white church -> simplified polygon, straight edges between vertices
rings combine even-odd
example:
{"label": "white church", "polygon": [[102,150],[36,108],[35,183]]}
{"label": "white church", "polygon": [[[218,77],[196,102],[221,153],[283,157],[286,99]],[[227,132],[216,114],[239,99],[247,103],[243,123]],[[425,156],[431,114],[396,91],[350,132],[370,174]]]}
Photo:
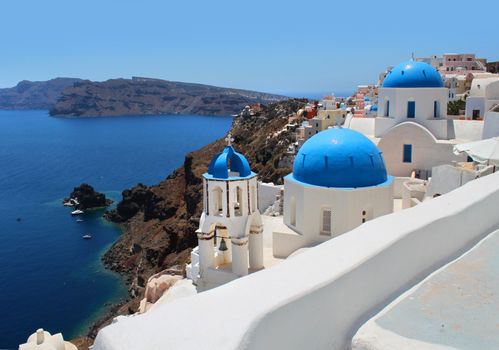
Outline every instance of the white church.
{"label": "white church", "polygon": [[431,176],[432,167],[455,162],[466,161],[466,156],[452,154],[453,147],[457,144],[472,141],[480,140],[482,136],[483,122],[475,120],[459,120],[452,116],[447,116],[448,89],[444,87],[442,78],[435,68],[424,62],[412,61],[406,61],[395,66],[388,74],[379,90],[378,107],[377,116],[373,118],[361,117],[351,117],[346,121],[345,126],[363,133],[376,143],[384,155],[388,172],[394,176],[409,176],[413,175],[425,179]]}

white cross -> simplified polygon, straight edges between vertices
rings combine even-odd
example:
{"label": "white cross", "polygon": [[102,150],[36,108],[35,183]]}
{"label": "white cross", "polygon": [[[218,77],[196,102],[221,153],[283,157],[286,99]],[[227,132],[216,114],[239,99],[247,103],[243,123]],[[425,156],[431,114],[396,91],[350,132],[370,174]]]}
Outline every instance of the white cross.
{"label": "white cross", "polygon": [[234,137],[233,139],[231,133],[229,133],[225,139],[226,143],[227,141],[227,146],[231,146],[231,145],[234,140]]}

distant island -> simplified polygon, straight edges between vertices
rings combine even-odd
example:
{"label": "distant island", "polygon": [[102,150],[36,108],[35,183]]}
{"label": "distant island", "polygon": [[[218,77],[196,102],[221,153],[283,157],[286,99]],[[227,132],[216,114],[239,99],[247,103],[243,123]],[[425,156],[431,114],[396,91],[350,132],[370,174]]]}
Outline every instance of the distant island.
{"label": "distant island", "polygon": [[224,88],[207,85],[186,83],[147,78],[134,77],[130,79],[113,79],[102,82],[83,81],[75,83],[73,87],[65,88],[56,104],[50,111],[50,115],[57,116],[74,116],[78,117],[99,116],[139,115],[176,114],[227,115],[239,113],[243,107],[250,104],[275,102],[285,100],[283,96],[244,90]]}
{"label": "distant island", "polygon": [[102,82],[96,82],[74,78],[58,78],[42,82],[21,81],[16,87],[0,89],[0,109],[48,109],[51,116],[63,116],[84,117],[103,116],[180,114],[225,116],[239,113],[245,106],[260,103],[266,104],[286,100],[284,96],[253,91],[219,87],[194,83],[176,82],[152,78],[132,77],[132,79],[113,79]]}
{"label": "distant island", "polygon": [[68,87],[72,87],[74,83],[81,81],[81,79],[73,78],[57,78],[46,81],[30,81],[24,80],[20,82],[14,87],[0,89],[0,109],[11,110],[42,109],[51,109],[55,104],[64,89]]}

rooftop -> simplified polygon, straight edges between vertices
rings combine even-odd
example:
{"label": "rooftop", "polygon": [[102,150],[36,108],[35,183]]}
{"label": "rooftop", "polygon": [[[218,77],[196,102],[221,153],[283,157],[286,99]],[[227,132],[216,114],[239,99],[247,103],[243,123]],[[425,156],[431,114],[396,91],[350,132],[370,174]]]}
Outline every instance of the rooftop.
{"label": "rooftop", "polygon": [[[447,346],[453,349],[499,349],[499,254],[499,230],[490,234],[471,250],[431,275],[422,282],[404,294],[363,326],[353,341],[364,345],[358,349],[363,349],[368,342],[370,350],[393,348],[391,347],[409,348],[410,343],[416,348],[437,349],[434,344]],[[392,335],[390,337],[382,336],[388,332]]]}

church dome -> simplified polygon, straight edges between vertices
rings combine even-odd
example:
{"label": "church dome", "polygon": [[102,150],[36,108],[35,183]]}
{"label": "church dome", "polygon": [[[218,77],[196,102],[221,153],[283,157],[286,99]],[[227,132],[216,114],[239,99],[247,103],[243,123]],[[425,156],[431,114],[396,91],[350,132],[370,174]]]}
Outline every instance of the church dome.
{"label": "church dome", "polygon": [[396,66],[388,73],[383,82],[382,88],[440,88],[444,87],[442,78],[436,69],[427,63],[415,61],[407,61],[401,63]]}
{"label": "church dome", "polygon": [[376,145],[361,133],[347,128],[332,128],[321,132],[306,141],[300,149],[295,159],[292,176],[297,180],[307,184],[325,187],[348,188],[354,188],[380,185],[388,180],[387,172],[382,154]]}
{"label": "church dome", "polygon": [[252,175],[249,163],[245,157],[241,154],[235,151],[232,146],[228,145],[224,150],[213,157],[209,166],[208,173],[212,178],[227,179],[230,177],[246,177]]}

